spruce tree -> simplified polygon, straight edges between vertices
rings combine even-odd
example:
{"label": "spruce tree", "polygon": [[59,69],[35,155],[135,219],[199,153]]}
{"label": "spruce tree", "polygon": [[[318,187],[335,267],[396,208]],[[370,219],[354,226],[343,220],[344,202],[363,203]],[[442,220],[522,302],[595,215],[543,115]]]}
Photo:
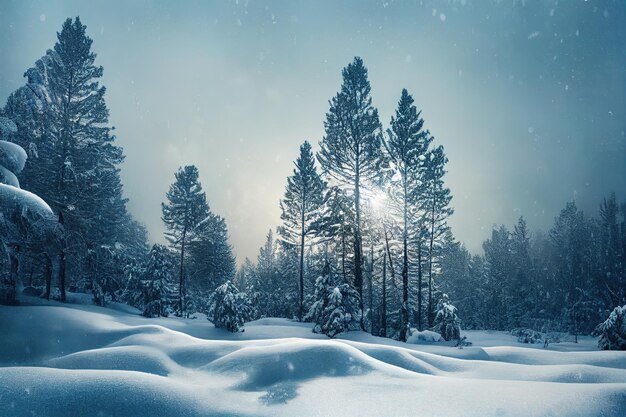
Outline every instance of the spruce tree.
{"label": "spruce tree", "polygon": [[4,111],[17,121],[16,141],[27,150],[30,157],[25,170],[24,183],[48,202],[57,215],[65,233],[60,240],[61,244],[58,256],[53,257],[59,261],[61,300],[65,298],[65,270],[75,277],[87,277],[86,283],[76,282],[80,286],[93,289],[114,278],[120,270],[115,268],[116,244],[123,242],[123,232],[128,220],[119,174],[119,165],[123,160],[122,150],[115,143],[115,138],[108,123],[108,110],[104,98],[106,89],[98,83],[103,73],[103,67],[95,65],[96,54],[91,50],[92,40],[86,33],[86,27],[78,18],[65,20],[54,47],[24,74],[29,82],[10,96]]}
{"label": "spruce tree", "polygon": [[437,313],[435,319],[435,323],[434,330],[441,334],[442,338],[447,341],[460,339],[460,320],[458,317],[456,307],[451,304],[447,294],[443,294],[437,305]]}
{"label": "spruce tree", "polygon": [[305,248],[306,241],[315,231],[314,225],[320,214],[320,209],[323,202],[323,196],[325,185],[318,174],[310,144],[306,141],[300,146],[300,154],[295,163],[295,168],[292,176],[288,177],[284,197],[280,202],[282,226],[277,230],[283,242],[290,246],[297,247],[298,257],[298,278],[299,288],[298,311],[298,319],[302,321],[304,305],[304,282]]}
{"label": "spruce tree", "polygon": [[143,272],[142,288],[144,297],[143,304],[143,315],[146,317],[165,317],[169,315],[173,302],[174,295],[173,266],[170,260],[171,255],[168,249],[164,245],[154,244],[148,255],[148,259]]}
{"label": "spruce tree", "polygon": [[448,160],[444,153],[443,146],[439,146],[430,151],[426,160],[424,202],[426,217],[428,244],[428,298],[427,313],[428,325],[432,326],[434,318],[434,278],[433,276],[436,256],[435,251],[441,239],[445,234],[448,229],[447,218],[453,213],[453,209],[449,205],[452,198],[450,194],[450,190],[444,184],[443,177],[446,173],[445,166]]}
{"label": "spruce tree", "polygon": [[[368,184],[378,178],[383,160],[380,133],[380,123],[377,110],[372,106],[371,89],[366,69],[361,58],[357,57],[342,72],[343,80],[341,91],[331,100],[325,123],[325,135],[321,143],[318,158],[324,172],[348,190],[353,200],[355,217],[352,221],[354,225],[354,285],[360,297],[360,307],[363,311],[363,256],[361,215],[362,191]],[[361,327],[364,328],[363,320],[361,315]]]}
{"label": "spruce tree", "polygon": [[185,273],[185,248],[190,234],[194,232],[196,226],[208,216],[209,210],[206,197],[198,178],[198,170],[193,164],[179,169],[175,174],[175,181],[166,193],[167,203],[162,203],[162,219],[167,229],[165,235],[172,247],[180,252],[178,271],[178,314],[183,317],[185,310],[185,285],[184,281]]}
{"label": "spruce tree", "polygon": [[245,293],[241,293],[229,280],[215,290],[208,300],[207,317],[217,328],[223,328],[231,332],[244,332],[244,322],[248,319],[250,307]]}
{"label": "spruce tree", "polygon": [[400,327],[400,341],[406,341],[409,325],[409,233],[410,219],[420,216],[420,198],[423,194],[424,174],[424,161],[431,138],[428,131],[423,129],[424,121],[414,105],[414,100],[404,88],[395,115],[391,120],[391,128],[388,132],[389,139],[385,144],[395,174],[392,178],[392,185],[389,191],[401,217],[403,255],[402,264],[402,301]]}
{"label": "spruce tree", "polygon": [[206,304],[205,298],[218,286],[234,278],[236,266],[232,248],[228,241],[228,232],[225,219],[209,211],[208,216],[198,224],[188,236],[188,253],[190,258],[187,270],[188,288],[187,294],[196,300],[196,304],[201,306]]}

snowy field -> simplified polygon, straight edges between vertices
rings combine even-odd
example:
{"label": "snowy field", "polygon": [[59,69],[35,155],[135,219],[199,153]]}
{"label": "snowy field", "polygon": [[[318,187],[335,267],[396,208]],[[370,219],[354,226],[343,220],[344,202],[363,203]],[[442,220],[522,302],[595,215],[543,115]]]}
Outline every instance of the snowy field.
{"label": "snowy field", "polygon": [[514,337],[502,332],[465,331],[473,346],[460,349],[440,343],[404,344],[358,332],[347,333],[335,341],[312,333],[311,326],[282,319],[265,319],[246,324],[245,333],[233,334],[214,328],[206,319],[184,320],[176,318],[145,319],[130,307],[115,304],[108,308],[77,304],[65,305],[27,298],[23,307],[0,307],[1,348],[0,355],[0,416],[405,416],[609,416],[626,417],[626,352],[597,352],[594,339],[584,337],[581,342],[531,346],[519,344]]}

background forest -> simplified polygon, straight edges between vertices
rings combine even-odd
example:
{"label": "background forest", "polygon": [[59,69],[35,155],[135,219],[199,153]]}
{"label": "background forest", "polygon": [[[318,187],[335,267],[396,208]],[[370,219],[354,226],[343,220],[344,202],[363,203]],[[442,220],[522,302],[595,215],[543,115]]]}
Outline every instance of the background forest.
{"label": "background forest", "polygon": [[119,172],[125,157],[109,122],[105,88],[99,81],[103,74],[85,27],[78,18],[64,22],[55,45],[25,73],[26,83],[11,94],[1,112],[1,139],[21,146],[28,156],[21,174],[3,153],[0,182],[35,193],[51,207],[53,215],[33,218],[18,210],[0,217],[2,303],[14,304],[24,294],[69,301],[69,293],[89,293],[97,306],[118,300],[142,309],[147,317],[204,313],[216,324],[236,332],[245,321],[263,317],[282,317],[315,322],[314,330],[332,336],[347,330],[360,328],[373,334],[406,341],[412,330],[435,329],[450,338],[459,338],[454,328],[509,330],[524,328],[546,333],[590,334],[614,308],[626,303],[626,206],[614,193],[599,201],[597,213],[583,213],[572,200],[566,203],[548,231],[530,231],[523,217],[514,225],[494,227],[481,253],[471,253],[456,239],[447,222],[455,207],[453,197],[445,182],[447,158],[444,149],[445,139],[439,141],[421,116],[420,106],[406,89],[398,92],[398,105],[390,121],[381,121],[372,98],[366,65],[358,56],[342,70],[342,83],[323,119],[325,132],[318,145],[303,141],[292,175],[286,179],[284,196],[280,202],[282,225],[270,229],[256,260],[245,259],[237,269],[225,219],[212,211],[195,165],[180,167],[161,207],[168,245],[149,245],[145,228],[128,213]]}

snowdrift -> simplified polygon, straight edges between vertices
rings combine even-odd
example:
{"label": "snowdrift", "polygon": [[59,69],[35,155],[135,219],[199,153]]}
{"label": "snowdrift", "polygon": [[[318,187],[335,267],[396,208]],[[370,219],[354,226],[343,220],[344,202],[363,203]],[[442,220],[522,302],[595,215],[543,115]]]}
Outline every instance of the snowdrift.
{"label": "snowdrift", "polygon": [[246,324],[246,332],[233,334],[215,328],[204,319],[184,320],[175,318],[145,319],[131,309],[113,309],[82,305],[64,305],[32,299],[41,305],[0,308],[0,328],[3,334],[0,355],[0,416],[232,416],[606,416],[623,417],[626,413],[626,352],[566,351],[582,347],[563,344],[557,348],[564,351],[517,347],[514,336],[497,335],[512,346],[489,347],[493,333],[469,332],[467,337],[475,346],[459,349],[429,341],[410,345],[357,332],[348,333],[342,339],[330,340],[311,333],[310,325],[279,319],[265,319]]}

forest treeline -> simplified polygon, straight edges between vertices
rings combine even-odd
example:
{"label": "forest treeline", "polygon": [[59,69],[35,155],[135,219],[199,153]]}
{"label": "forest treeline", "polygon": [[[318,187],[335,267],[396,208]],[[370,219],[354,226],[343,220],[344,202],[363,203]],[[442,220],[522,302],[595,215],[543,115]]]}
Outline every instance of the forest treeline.
{"label": "forest treeline", "polygon": [[[613,308],[626,302],[626,204],[619,205],[614,193],[601,201],[596,217],[587,217],[571,202],[567,203],[548,232],[531,233],[522,217],[511,229],[496,227],[483,245],[484,253],[472,255],[454,237],[447,222],[453,211],[451,194],[445,183],[447,158],[443,146],[435,140],[408,90],[402,90],[393,116],[384,126],[372,101],[367,69],[358,56],[342,70],[343,81],[337,94],[330,99],[318,152],[307,142],[303,143],[281,200],[281,226],[269,232],[255,262],[246,259],[237,271],[225,219],[211,211],[195,165],[179,168],[161,207],[168,245],[149,245],[145,228],[128,214],[119,173],[124,157],[109,123],[104,88],[99,82],[104,68],[97,66],[86,29],[78,18],[65,21],[54,46],[25,73],[26,83],[10,95],[0,117],[13,122],[16,129],[2,129],[2,138],[24,148],[28,157],[20,176],[21,187],[41,197],[53,210],[45,233],[34,233],[32,226],[1,234],[2,301],[16,303],[21,282],[27,294],[68,301],[68,292],[91,293],[96,304],[122,301],[140,308],[146,316],[206,314],[215,324],[236,332],[246,320],[274,316],[315,322],[315,330],[332,336],[346,330],[360,328],[374,334],[406,341],[412,329],[435,329],[450,338],[458,338],[458,327],[508,330],[520,328],[589,334]],[[19,215],[0,218],[0,232]],[[1,170],[0,182],[7,183],[8,174]]]}

